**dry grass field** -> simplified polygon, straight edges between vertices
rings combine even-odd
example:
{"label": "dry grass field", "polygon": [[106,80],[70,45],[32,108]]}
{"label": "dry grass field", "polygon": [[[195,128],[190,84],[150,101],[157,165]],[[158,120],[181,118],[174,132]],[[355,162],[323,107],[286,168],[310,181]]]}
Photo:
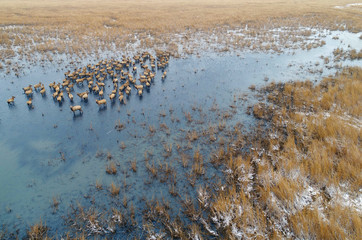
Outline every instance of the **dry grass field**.
{"label": "dry grass field", "polygon": [[352,2],[344,0],[329,1],[325,0],[317,1],[308,0],[304,1],[254,0],[239,0],[213,1],[205,0],[163,1],[159,0],[133,1],[122,0],[118,1],[111,0],[99,1],[93,0],[67,1],[26,1],[22,0],[8,1],[1,0],[0,24],[4,25],[15,24],[64,27],[79,27],[85,30],[92,30],[92,28],[106,24],[133,31],[140,30],[172,31],[183,30],[187,28],[212,28],[218,25],[228,25],[237,26],[243,23],[250,22],[265,21],[270,18],[285,18],[318,15],[333,22],[338,19],[340,23],[344,20],[350,23],[348,27],[354,29],[361,29],[360,14],[360,8],[335,9],[334,6],[343,6]]}

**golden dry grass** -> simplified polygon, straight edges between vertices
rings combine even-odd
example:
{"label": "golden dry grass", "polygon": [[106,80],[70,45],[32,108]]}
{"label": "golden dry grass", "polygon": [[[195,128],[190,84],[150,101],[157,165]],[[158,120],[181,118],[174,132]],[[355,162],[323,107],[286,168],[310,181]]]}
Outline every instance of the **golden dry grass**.
{"label": "golden dry grass", "polygon": [[32,226],[30,228],[27,232],[27,238],[32,240],[45,239],[51,239],[47,237],[47,233],[49,229],[48,228],[46,225],[41,222],[37,224],[35,224]]}
{"label": "golden dry grass", "polygon": [[[251,134],[247,135],[248,142],[252,144],[254,150],[241,156],[230,148],[218,150],[212,161],[215,165],[223,164],[226,168],[227,191],[220,191],[205,202],[211,206],[207,208],[211,213],[211,218],[216,228],[217,233],[228,239],[236,237],[269,239],[273,238],[326,239],[358,239],[361,234],[362,225],[361,216],[358,204],[362,183],[360,171],[362,167],[361,139],[362,135],[360,119],[362,115],[362,68],[347,68],[335,76],[326,78],[316,85],[308,81],[279,84],[271,83],[261,90],[267,97],[268,101],[264,104],[257,104],[254,114],[262,121],[267,121],[267,127],[262,129],[257,126],[255,136]],[[340,195],[347,196],[357,202],[347,203]],[[233,140],[230,145],[239,146],[238,141]],[[267,110],[273,105],[274,112]]]}
{"label": "golden dry grass", "polygon": [[106,173],[109,174],[113,175],[117,174],[117,168],[115,163],[114,162],[110,162],[106,167]]}
{"label": "golden dry grass", "polygon": [[[142,1],[129,1],[123,0],[119,1],[111,0],[100,1],[92,0],[70,1],[52,1],[38,0],[32,1],[22,0],[8,1],[1,1],[0,20],[0,24],[12,24],[43,25],[45,21],[47,25],[59,26],[59,24],[73,24],[71,25],[85,24],[89,26],[109,24],[109,26],[118,26],[123,29],[140,30],[149,30],[153,29],[162,30],[183,30],[188,27],[207,28],[222,24],[237,25],[242,22],[263,20],[271,17],[295,17],[316,14],[325,14],[333,18],[338,17],[338,18],[361,24],[358,14],[359,9],[351,8],[342,10],[333,8],[336,6],[342,6],[352,2],[344,0],[329,1],[325,0],[318,1],[306,0],[308,1],[246,0],[228,0],[224,1],[194,0],[195,1],[187,0],[165,1],[160,0]],[[354,26],[359,29],[361,25]]]}
{"label": "golden dry grass", "polygon": [[[288,92],[293,92],[293,100],[290,99],[283,103],[276,103],[286,106],[289,110],[288,114],[290,119],[288,130],[290,133],[286,142],[284,142],[284,151],[282,159],[288,159],[288,162],[282,163],[285,168],[285,164],[298,164],[302,171],[315,181],[321,184],[337,184],[341,182],[348,182],[355,191],[362,185],[362,179],[359,173],[358,173],[362,166],[360,149],[361,127],[358,119],[361,117],[362,92],[361,69],[357,68],[345,69],[341,74],[334,78],[326,78],[318,85],[314,87],[310,82],[301,82],[286,84],[283,96],[289,96]],[[307,157],[300,157],[307,152]]]}
{"label": "golden dry grass", "polygon": [[137,172],[137,161],[135,158],[132,162],[131,160],[131,168],[133,172]]}
{"label": "golden dry grass", "polygon": [[114,196],[118,196],[120,191],[120,186],[115,184],[116,183],[112,182],[109,190],[110,190],[111,195]]}

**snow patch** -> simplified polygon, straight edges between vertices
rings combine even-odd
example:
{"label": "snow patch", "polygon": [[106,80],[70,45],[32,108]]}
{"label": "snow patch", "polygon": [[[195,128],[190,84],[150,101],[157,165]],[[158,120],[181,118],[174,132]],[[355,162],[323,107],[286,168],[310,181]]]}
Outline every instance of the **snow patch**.
{"label": "snow patch", "polygon": [[344,6],[336,6],[333,8],[338,9],[343,9],[352,7],[356,6],[359,7],[357,6],[362,6],[362,3],[353,3],[351,4],[347,4]]}
{"label": "snow patch", "polygon": [[[351,208],[357,211],[357,212],[361,214],[362,212],[362,196],[361,189],[359,192],[353,193],[352,194],[342,190],[341,188],[333,187],[329,187],[327,190],[331,197],[333,202],[345,207]],[[342,184],[340,184],[342,188],[346,187],[346,185]]]}
{"label": "snow patch", "polygon": [[294,202],[296,209],[301,210],[305,207],[309,205],[313,202],[313,198],[318,194],[319,194],[319,191],[310,186],[308,186],[302,193],[297,196]]}

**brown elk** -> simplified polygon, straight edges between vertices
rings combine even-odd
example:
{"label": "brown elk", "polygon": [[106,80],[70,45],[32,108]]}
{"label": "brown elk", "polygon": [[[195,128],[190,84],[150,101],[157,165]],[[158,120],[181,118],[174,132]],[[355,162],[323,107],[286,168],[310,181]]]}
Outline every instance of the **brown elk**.
{"label": "brown elk", "polygon": [[12,96],[11,98],[7,100],[8,105],[13,104],[14,104],[14,102],[15,96]]}
{"label": "brown elk", "polygon": [[80,105],[75,105],[77,106],[70,106],[71,111],[75,114],[76,111],[78,111],[82,114],[83,113],[82,108]]}
{"label": "brown elk", "polygon": [[106,106],[106,99],[102,99],[100,100],[96,100],[96,103],[100,106]]}

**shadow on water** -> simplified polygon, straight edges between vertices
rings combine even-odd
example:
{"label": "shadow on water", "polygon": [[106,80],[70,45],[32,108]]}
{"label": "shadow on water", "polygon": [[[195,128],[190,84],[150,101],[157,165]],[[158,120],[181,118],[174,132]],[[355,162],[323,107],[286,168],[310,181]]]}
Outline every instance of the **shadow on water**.
{"label": "shadow on water", "polygon": [[81,120],[81,119],[83,115],[83,113],[81,112],[77,112],[79,113],[74,113],[73,116],[73,121],[75,122],[76,121]]}

